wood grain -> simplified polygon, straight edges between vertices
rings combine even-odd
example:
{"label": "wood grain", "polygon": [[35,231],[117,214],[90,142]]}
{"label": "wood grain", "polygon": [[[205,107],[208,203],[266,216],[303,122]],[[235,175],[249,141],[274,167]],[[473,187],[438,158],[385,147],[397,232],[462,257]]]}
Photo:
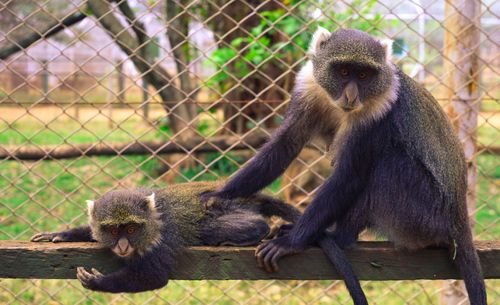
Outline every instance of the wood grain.
{"label": "wood grain", "polygon": [[[284,279],[316,280],[321,279],[339,279],[339,276],[325,256],[319,248],[313,248],[301,254],[284,258],[280,262],[281,270],[276,273],[267,273],[256,266],[253,247],[190,247],[176,258],[171,279],[186,280],[221,280],[240,279],[251,280]],[[97,243],[38,243],[19,241],[0,241],[0,278],[75,279],[75,270],[77,266],[94,267],[104,273],[108,273],[118,269],[122,262],[106,249],[102,249]],[[459,274],[446,250],[437,248],[410,252],[395,249],[389,242],[359,242],[355,247],[346,251],[347,256],[360,280],[404,280],[427,279],[450,279],[459,278]],[[500,278],[500,241],[481,241],[476,244],[483,268],[485,278]]]}

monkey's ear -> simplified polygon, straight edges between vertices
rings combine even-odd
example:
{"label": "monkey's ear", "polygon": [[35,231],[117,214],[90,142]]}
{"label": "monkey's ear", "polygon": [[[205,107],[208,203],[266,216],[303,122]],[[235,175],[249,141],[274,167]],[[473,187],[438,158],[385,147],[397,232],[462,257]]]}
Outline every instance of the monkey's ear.
{"label": "monkey's ear", "polygon": [[94,209],[95,202],[92,200],[86,200],[87,206],[88,216],[91,217]]}
{"label": "monkey's ear", "polygon": [[146,198],[148,205],[149,210],[152,211],[156,210],[155,195],[155,193],[152,193],[152,194],[146,197]]}
{"label": "monkey's ear", "polygon": [[321,43],[325,41],[330,37],[331,33],[327,30],[324,28],[320,26],[319,25],[316,31],[313,35],[312,39],[307,52],[311,56],[316,54],[317,50],[319,50],[320,46]]}
{"label": "monkey's ear", "polygon": [[383,39],[379,41],[381,42],[380,43],[384,49],[386,57],[386,61],[389,62],[392,60],[393,44],[394,41],[391,39]]}

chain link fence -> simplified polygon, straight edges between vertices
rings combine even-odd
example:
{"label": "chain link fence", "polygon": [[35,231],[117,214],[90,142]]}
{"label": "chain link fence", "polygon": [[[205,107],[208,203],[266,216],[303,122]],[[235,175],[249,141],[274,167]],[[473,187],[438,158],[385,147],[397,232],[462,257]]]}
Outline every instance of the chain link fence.
{"label": "chain link fence", "polygon": [[[231,175],[247,161],[280,123],[289,100],[295,74],[304,62],[307,44],[318,24],[332,31],[343,26],[361,29],[381,38],[394,39],[393,57],[398,66],[425,86],[448,112],[456,126],[466,126],[461,137],[472,169],[469,173],[469,205],[476,239],[500,239],[499,215],[500,151],[500,0],[443,1],[423,0],[400,1],[372,0],[331,1],[295,0],[270,1],[232,0],[187,1],[183,0],[61,1],[0,0],[0,194],[0,239],[26,240],[36,232],[53,230],[86,223],[85,202],[117,187],[158,186],[197,180],[212,180]],[[88,292],[76,280],[0,280],[0,304],[250,304],[350,304],[350,299],[341,281],[173,281],[163,290],[133,295],[113,295]],[[302,206],[307,204],[331,169],[321,144],[312,143],[289,168],[284,176],[267,189],[270,193]],[[449,294],[458,294],[447,281],[418,281],[362,282],[371,304],[449,304]],[[455,56],[453,41],[469,28],[476,29],[470,48]],[[487,285],[490,304],[500,303],[500,280],[488,280]],[[466,73],[475,81],[462,85],[453,83],[453,77]],[[453,103],[458,95],[464,112],[454,111]],[[464,15],[470,21],[465,28],[454,23]],[[468,98],[464,101],[461,91],[466,89]],[[474,55],[472,66],[466,61]],[[363,238],[374,238],[368,232]]]}

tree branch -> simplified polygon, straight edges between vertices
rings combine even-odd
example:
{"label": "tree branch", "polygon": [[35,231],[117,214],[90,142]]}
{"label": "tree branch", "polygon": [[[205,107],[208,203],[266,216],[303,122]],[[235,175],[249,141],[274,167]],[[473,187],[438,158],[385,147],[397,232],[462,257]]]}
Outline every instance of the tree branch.
{"label": "tree branch", "polygon": [[150,58],[147,52],[147,44],[151,42],[151,38],[148,35],[143,23],[137,19],[133,11],[130,7],[127,1],[119,1],[118,7],[130,25],[136,36],[138,40],[140,49],[141,56],[145,58]]}
{"label": "tree branch", "polygon": [[[123,4],[119,7],[120,11],[124,14],[128,22],[132,21],[131,27],[138,37],[134,37],[128,29],[124,28],[122,24],[114,14],[109,2],[102,0],[89,0],[88,5],[99,22],[111,37],[116,41],[119,46],[129,57],[140,72],[145,80],[155,88],[163,101],[172,101],[183,102],[182,93],[176,86],[174,81],[170,75],[145,51],[147,42],[141,43],[141,40],[151,41],[151,38],[146,34],[144,29],[137,20],[133,12],[127,4]],[[166,103],[162,103],[165,110],[170,114],[170,118],[172,130],[177,133],[181,132],[181,136],[188,138],[192,135],[190,124],[192,117],[187,111],[185,104],[177,105],[171,107]]]}
{"label": "tree branch", "polygon": [[163,100],[171,100],[178,95],[173,86],[168,86],[171,79],[167,72],[158,65],[155,65],[151,58],[143,58],[140,53],[141,46],[136,38],[125,28],[123,26],[114,14],[112,9],[107,1],[103,0],[89,0],[88,5],[99,22],[111,37],[111,38],[115,40],[123,52],[128,55],[138,70],[142,73],[144,78],[159,91],[159,93]]}
{"label": "tree branch", "polygon": [[[255,133],[244,137],[232,136],[218,136],[210,138],[203,138],[199,137],[186,140],[168,141],[138,141],[126,143],[92,143],[69,145],[17,146],[0,146],[0,160],[8,160],[29,161],[44,160],[63,159],[83,157],[100,156],[137,155],[150,155],[184,153],[196,153],[217,152],[223,150],[231,149],[232,151],[245,150],[252,148],[256,149],[260,147],[267,141],[268,137],[265,133]],[[490,147],[480,146],[477,152],[482,153],[500,154],[500,147],[496,146]],[[318,148],[312,145],[306,145],[313,150]]]}
{"label": "tree branch", "polygon": [[245,150],[251,147],[258,148],[266,142],[267,137],[261,134],[257,135],[250,135],[243,138],[232,136],[221,136],[210,138],[191,138],[187,140],[174,142],[170,141],[137,141],[129,143],[115,143],[111,144],[101,143],[93,143],[73,145],[48,145],[31,147],[23,146],[12,146],[0,147],[0,160],[4,159],[11,160],[27,160],[31,161],[40,160],[65,159],[71,158],[97,156],[139,155],[150,155],[181,153],[192,153],[215,152],[228,149],[235,150]]}
{"label": "tree branch", "polygon": [[46,26],[45,28],[38,31],[34,31],[22,38],[13,42],[12,41],[6,46],[0,49],[0,60],[5,60],[10,56],[22,50],[27,48],[37,41],[41,39],[46,39],[77,23],[81,21],[88,16],[80,11],[80,7],[77,11],[61,20],[56,21]]}

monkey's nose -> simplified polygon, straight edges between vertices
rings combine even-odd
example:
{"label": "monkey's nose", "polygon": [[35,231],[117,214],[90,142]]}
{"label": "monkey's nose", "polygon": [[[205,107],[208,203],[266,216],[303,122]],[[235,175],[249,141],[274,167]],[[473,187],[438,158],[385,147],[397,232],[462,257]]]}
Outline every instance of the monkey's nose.
{"label": "monkey's nose", "polygon": [[128,250],[129,244],[127,239],[125,238],[121,238],[118,242],[117,246],[120,252],[124,253]]}
{"label": "monkey's nose", "polygon": [[358,99],[358,90],[357,85],[353,82],[351,82],[346,86],[345,91],[345,95],[347,102],[349,105],[353,105],[355,104],[357,99]]}

